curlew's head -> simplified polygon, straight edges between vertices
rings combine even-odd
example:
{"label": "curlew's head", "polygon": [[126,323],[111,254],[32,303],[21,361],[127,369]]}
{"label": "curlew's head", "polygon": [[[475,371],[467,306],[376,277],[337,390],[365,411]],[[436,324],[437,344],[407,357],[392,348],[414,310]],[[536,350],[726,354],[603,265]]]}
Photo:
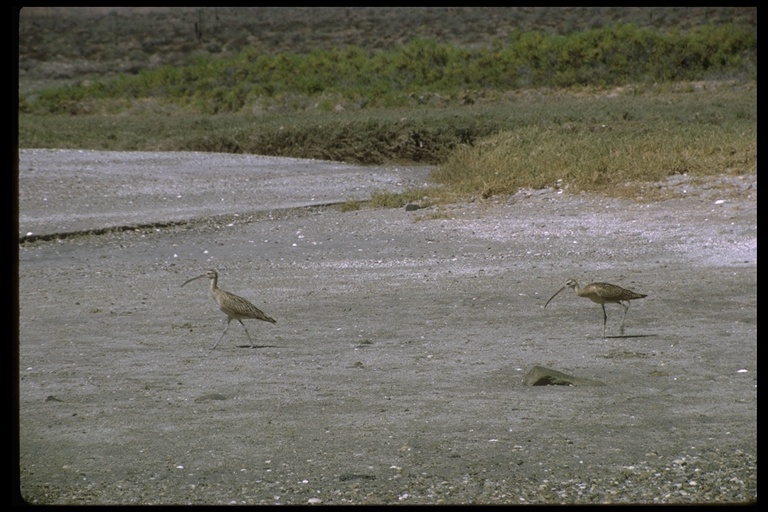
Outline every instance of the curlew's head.
{"label": "curlew's head", "polygon": [[558,291],[554,293],[546,303],[544,306],[545,308],[554,297],[567,288],[571,288],[575,290],[578,286],[577,280],[573,279],[568,279],[563,287],[561,287]]}
{"label": "curlew's head", "polygon": [[216,270],[212,269],[211,269],[206,272],[207,273],[192,278],[186,281],[181,285],[182,287],[188,283],[195,280],[203,278],[208,278],[212,280],[217,280],[218,275]]}
{"label": "curlew's head", "polygon": [[567,288],[571,288],[575,290],[578,286],[578,284],[576,280],[571,278],[567,280],[563,288],[561,289]]}

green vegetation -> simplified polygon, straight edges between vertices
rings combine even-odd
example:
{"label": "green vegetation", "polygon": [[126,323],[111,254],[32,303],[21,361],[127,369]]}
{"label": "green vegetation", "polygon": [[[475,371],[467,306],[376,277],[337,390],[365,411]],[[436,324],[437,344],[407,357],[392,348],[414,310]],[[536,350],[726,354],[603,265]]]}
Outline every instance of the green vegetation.
{"label": "green vegetation", "polygon": [[[397,194],[375,193],[369,204],[380,207],[399,207],[410,202],[428,204],[458,198],[512,194],[521,188],[559,187],[571,191],[589,190],[613,195],[653,198],[651,184],[673,174],[756,173],[756,28],[747,24],[704,24],[683,32],[623,23],[562,32],[511,30],[505,38],[493,37],[483,46],[445,44],[429,37],[386,47],[346,45],[315,48],[304,52],[266,52],[244,43],[226,56],[200,52],[184,64],[141,67],[133,74],[81,81],[64,87],[22,89],[19,99],[19,146],[120,150],[231,152],[321,159],[366,164],[435,164],[434,187]],[[362,203],[353,200],[341,206],[345,211],[360,208]]]}
{"label": "green vegetation", "polygon": [[704,26],[685,33],[664,33],[631,25],[620,25],[563,35],[550,35],[539,32],[513,32],[508,41],[496,40],[490,48],[472,49],[437,43],[433,40],[414,40],[400,48],[371,52],[353,46],[324,50],[314,50],[306,54],[267,54],[249,46],[230,59],[198,58],[189,66],[166,66],[112,79],[41,91],[34,98],[21,97],[20,109],[26,112],[51,114],[112,113],[130,110],[136,101],[152,99],[164,105],[172,104],[193,112],[212,114],[258,109],[302,110],[313,109],[330,110],[345,105],[372,108],[408,106],[433,99],[474,101],[470,97],[481,92],[543,87],[567,88],[588,86],[607,87],[635,83],[647,83],[729,78],[756,79],[756,31],[738,25]]}

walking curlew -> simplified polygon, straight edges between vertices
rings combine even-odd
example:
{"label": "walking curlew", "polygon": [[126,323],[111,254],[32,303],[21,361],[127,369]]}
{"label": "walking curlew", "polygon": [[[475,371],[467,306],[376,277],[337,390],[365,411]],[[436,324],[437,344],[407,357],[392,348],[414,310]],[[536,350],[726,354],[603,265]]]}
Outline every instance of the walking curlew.
{"label": "walking curlew", "polygon": [[562,291],[567,288],[573,288],[578,296],[587,298],[601,305],[603,313],[603,338],[605,338],[605,333],[607,317],[605,306],[606,303],[616,303],[621,305],[624,309],[620,330],[623,336],[624,330],[624,322],[629,306],[629,301],[646,297],[647,295],[638,293],[609,283],[598,282],[589,284],[581,288],[575,279],[569,279],[562,288],[555,293],[547,302],[544,307],[546,307],[553,298]]}
{"label": "walking curlew", "polygon": [[275,323],[276,320],[268,316],[247,300],[241,297],[221,289],[217,285],[218,275],[216,270],[209,270],[204,274],[190,279],[181,285],[182,287],[188,283],[197,279],[206,277],[211,280],[210,291],[220,310],[228,316],[227,323],[224,331],[211,349],[214,350],[227,331],[231,320],[236,319],[244,328],[253,349],[254,345],[242,319],[255,319]]}

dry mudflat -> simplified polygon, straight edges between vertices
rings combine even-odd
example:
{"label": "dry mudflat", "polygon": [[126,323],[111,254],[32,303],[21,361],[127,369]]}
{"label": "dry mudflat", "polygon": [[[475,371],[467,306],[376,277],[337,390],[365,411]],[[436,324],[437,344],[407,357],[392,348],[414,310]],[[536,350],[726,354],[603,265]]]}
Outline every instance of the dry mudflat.
{"label": "dry mudflat", "polygon": [[[428,169],[354,167],[340,163],[230,155],[22,150],[19,159],[19,477],[21,497],[34,504],[357,504],[748,503],[757,501],[757,270],[757,177],[720,177],[696,182],[684,176],[664,184],[680,197],[648,204],[551,190],[523,191],[502,201],[481,201],[415,210],[365,208],[345,213],[327,204],[369,197],[372,190],[398,190],[424,182]],[[180,284],[210,268],[218,269],[221,287],[249,299],[278,323],[245,321],[258,347],[251,349],[242,327],[234,322],[216,350],[209,350],[226,326],[202,279],[180,288]],[[621,307],[608,304],[608,337],[603,340],[601,307],[566,290],[543,309],[544,302],[569,279],[611,282],[648,295],[630,306],[623,336],[619,330]],[[593,386],[529,386],[523,377],[537,365],[602,384]]]}

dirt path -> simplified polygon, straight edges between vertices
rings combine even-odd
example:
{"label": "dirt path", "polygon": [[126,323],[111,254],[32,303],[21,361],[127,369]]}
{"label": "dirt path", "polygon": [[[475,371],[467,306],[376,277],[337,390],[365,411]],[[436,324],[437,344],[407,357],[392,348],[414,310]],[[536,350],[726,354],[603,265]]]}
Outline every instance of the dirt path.
{"label": "dirt path", "polygon": [[[274,210],[272,215],[256,215],[247,189],[223,211],[201,208],[200,222],[20,244],[20,471],[22,496],[31,502],[52,504],[631,503],[745,502],[756,499],[756,178],[718,179],[694,186],[684,181],[672,186],[688,189],[687,197],[647,205],[550,191],[522,192],[504,202],[471,203],[412,211],[367,209],[344,213],[325,207]],[[202,279],[180,289],[180,284],[208,268],[219,270],[221,287],[249,298],[278,323],[249,322],[249,330],[261,347],[250,350],[243,329],[235,322],[215,351],[208,350],[225,327]],[[649,295],[630,306],[624,337],[617,337],[621,308],[608,305],[608,339],[602,339],[600,306],[564,291],[544,310],[543,303],[571,276],[583,283],[606,280]],[[79,185],[61,177],[26,181],[22,159],[20,219],[42,219],[42,196],[53,204]],[[536,364],[606,384],[598,387],[525,386],[522,376]],[[142,178],[121,181],[128,197],[144,202],[135,215],[162,212],[176,185],[157,195]],[[113,215],[115,183],[87,192],[105,202],[83,210]],[[220,182],[197,182],[197,206],[218,203]],[[307,190],[298,173],[283,181],[285,196],[307,201]],[[19,232],[54,230],[69,211],[51,207],[51,221]],[[340,165],[339,190],[365,178]],[[138,155],[111,154],[108,160],[129,167]],[[53,169],[58,153],[32,167]],[[403,186],[386,176],[372,186]],[[320,179],[309,197],[326,194]]]}

